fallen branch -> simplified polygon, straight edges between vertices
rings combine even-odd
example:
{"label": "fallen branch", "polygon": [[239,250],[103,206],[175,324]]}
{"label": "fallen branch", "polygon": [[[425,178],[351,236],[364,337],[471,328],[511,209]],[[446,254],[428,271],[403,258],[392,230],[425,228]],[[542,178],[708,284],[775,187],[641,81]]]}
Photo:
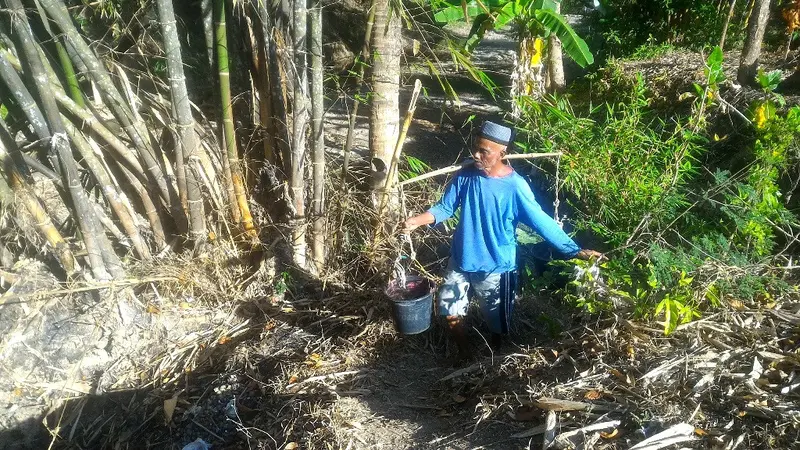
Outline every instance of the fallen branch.
{"label": "fallen branch", "polygon": [[630,450],[656,450],[670,445],[695,439],[694,434],[694,427],[686,423],[681,423],[668,428],[668,429],[642,441],[630,448]]}
{"label": "fallen branch", "polygon": [[[455,172],[461,169],[469,166],[473,164],[475,160],[469,159],[463,163],[446,167],[402,181],[397,185],[403,186],[437,176]],[[502,160],[532,159],[546,157],[559,156],[563,154],[559,152],[553,152],[551,153],[531,153],[506,155]]]}
{"label": "fallen branch", "polygon": [[[0,297],[0,306],[11,304],[24,303],[31,301],[38,298],[43,298],[97,290],[104,289],[110,289],[148,283],[162,281],[173,281],[177,278],[168,276],[166,277],[154,277],[138,279],[131,279],[117,280],[109,282],[96,283],[86,286],[72,288],[47,291],[28,294],[12,295]],[[12,303],[11,300],[19,300]]]}

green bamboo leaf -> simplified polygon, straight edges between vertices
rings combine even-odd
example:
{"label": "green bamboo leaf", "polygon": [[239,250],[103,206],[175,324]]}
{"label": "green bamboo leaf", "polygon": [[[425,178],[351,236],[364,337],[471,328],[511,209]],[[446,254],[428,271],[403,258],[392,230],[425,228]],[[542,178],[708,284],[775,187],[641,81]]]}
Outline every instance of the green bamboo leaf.
{"label": "green bamboo leaf", "polygon": [[562,47],[565,53],[577,63],[580,67],[585,67],[593,63],[594,59],[586,43],[569,25],[563,16],[548,9],[539,9],[533,12],[536,18],[546,31],[556,35],[562,43]]}
{"label": "green bamboo leaf", "polygon": [[467,52],[471,53],[474,49],[482,40],[486,32],[493,27],[493,20],[488,14],[479,14],[475,19],[467,39],[464,46]]}

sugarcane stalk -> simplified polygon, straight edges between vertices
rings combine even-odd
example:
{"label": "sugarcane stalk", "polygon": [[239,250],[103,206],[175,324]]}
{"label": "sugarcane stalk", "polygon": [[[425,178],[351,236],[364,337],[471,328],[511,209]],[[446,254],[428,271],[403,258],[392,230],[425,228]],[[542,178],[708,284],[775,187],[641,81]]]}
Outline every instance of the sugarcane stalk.
{"label": "sugarcane stalk", "polygon": [[312,230],[312,258],[318,274],[323,271],[325,259],[325,227],[324,206],[325,162],[324,127],[324,107],[322,45],[322,6],[321,1],[317,0],[309,12],[310,22],[311,87],[313,170],[313,183],[312,212],[314,216]]}
{"label": "sugarcane stalk", "polygon": [[220,99],[222,110],[223,132],[227,159],[230,170],[230,183],[233,189],[235,202],[230,205],[233,222],[237,224],[241,223],[246,234],[255,239],[257,235],[243,183],[242,168],[238,153],[233,118],[230,83],[225,4],[225,0],[214,0],[215,34],[215,46],[217,57]]}
{"label": "sugarcane stalk", "polygon": [[72,124],[65,120],[64,126],[73,144],[78,151],[100,187],[111,209],[121,224],[136,253],[140,258],[145,259],[150,258],[150,252],[124,202],[104,164],[94,152],[89,143],[80,131],[75,128]]}
{"label": "sugarcane stalk", "polygon": [[22,63],[27,63],[30,75],[34,81],[43,112],[52,134],[50,141],[51,151],[55,153],[61,170],[62,177],[74,210],[74,215],[82,234],[82,240],[87,251],[90,267],[95,277],[104,280],[125,275],[120,262],[103,231],[98,224],[97,217],[90,205],[88,198],[79,181],[77,168],[52,91],[49,79],[32,34],[23,6],[19,0],[5,0],[11,11],[11,17],[24,58]]}
{"label": "sugarcane stalk", "polygon": [[189,229],[192,239],[199,246],[206,239],[204,213],[199,181],[191,171],[186,172],[186,163],[196,155],[198,143],[186,85],[180,46],[173,6],[171,0],[156,0],[157,7],[164,43],[172,102],[175,114],[178,139],[176,145],[176,174],[178,181],[180,198],[185,199],[189,218]]}

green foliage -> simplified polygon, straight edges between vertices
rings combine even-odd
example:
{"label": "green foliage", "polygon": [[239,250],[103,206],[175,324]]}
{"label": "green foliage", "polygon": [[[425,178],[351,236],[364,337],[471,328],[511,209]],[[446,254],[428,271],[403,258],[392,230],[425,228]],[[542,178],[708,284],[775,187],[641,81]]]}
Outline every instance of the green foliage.
{"label": "green foliage", "polygon": [[643,60],[654,59],[671,53],[677,50],[677,47],[668,42],[655,43],[652,39],[649,39],[647,43],[643,44],[638,47],[630,54],[629,58],[635,60]]}
{"label": "green foliage", "polygon": [[576,211],[578,228],[590,229],[601,236],[613,246],[623,243],[647,214],[653,224],[664,224],[673,218],[679,209],[687,207],[686,194],[680,189],[698,172],[696,157],[703,153],[702,139],[679,121],[668,123],[649,113],[644,82],[640,76],[630,91],[627,102],[617,105],[605,104],[582,117],[575,115],[563,100],[543,103],[527,102],[523,104],[524,120],[528,135],[534,138],[528,145],[547,151],[564,151],[561,164],[564,168],[563,187],[572,194],[568,202]]}
{"label": "green foliage", "polygon": [[404,180],[415,177],[431,170],[430,166],[418,158],[408,155],[404,155],[405,159],[405,167],[400,169],[398,173],[400,180]]}
{"label": "green foliage", "polygon": [[[728,3],[714,0],[602,0],[600,12],[595,16],[594,22],[605,42],[604,53],[611,56],[630,56],[639,52],[646,56],[643,46],[655,46],[659,43],[696,50],[719,43],[725,16],[728,12]],[[742,42],[746,32],[741,25],[749,2],[739,1],[728,29],[726,41],[728,48]]]}
{"label": "green foliage", "polygon": [[515,22],[533,36],[553,34],[561,40],[564,52],[583,68],[592,64],[594,59],[585,42],[569,25],[564,17],[555,11],[559,3],[553,0],[492,0],[481,2],[475,0],[463,3],[451,0],[434,0],[430,3],[434,11],[434,18],[437,22],[445,24],[464,20],[468,22],[472,19],[472,27],[463,47],[466,53],[471,53],[481,41],[487,31],[501,29],[511,22]]}
{"label": "green foliage", "polygon": [[750,163],[733,171],[725,157],[717,167],[707,165],[714,141],[703,135],[708,113],[716,104],[718,85],[724,80],[722,51],[716,47],[707,58],[704,82],[682,97],[693,99],[692,115],[664,120],[651,110],[648,89],[641,77],[627,78],[612,65],[605,69],[607,89],[614,100],[579,112],[564,98],[553,98],[540,102],[526,101],[522,106],[522,121],[527,139],[522,148],[563,152],[560,164],[560,189],[571,209],[568,213],[577,231],[600,237],[611,250],[611,259],[601,265],[599,273],[589,262],[550,263],[552,267],[577,267],[574,279],[564,290],[565,298],[576,306],[595,313],[626,305],[632,316],[661,321],[665,334],[725,302],[755,301],[790,291],[790,286],[768,267],[772,257],[789,246],[800,225],[793,213],[787,208],[780,188],[781,175],[800,160],[800,106],[783,111],[773,92],[780,80],[777,74],[764,74],[760,77],[766,98],[756,102],[751,110],[753,140],[749,149]]}

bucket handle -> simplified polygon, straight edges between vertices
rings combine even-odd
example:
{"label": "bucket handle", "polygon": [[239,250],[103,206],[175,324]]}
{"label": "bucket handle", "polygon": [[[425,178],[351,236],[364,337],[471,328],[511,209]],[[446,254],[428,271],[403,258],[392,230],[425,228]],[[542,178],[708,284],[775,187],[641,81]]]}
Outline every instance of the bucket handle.
{"label": "bucket handle", "polygon": [[[409,233],[402,233],[400,236],[400,246],[397,257],[394,263],[394,268],[395,276],[398,281],[400,286],[405,286],[407,277],[407,268],[403,261],[411,262],[416,260],[416,253]],[[404,255],[404,248],[407,243],[409,250],[409,255]]]}

